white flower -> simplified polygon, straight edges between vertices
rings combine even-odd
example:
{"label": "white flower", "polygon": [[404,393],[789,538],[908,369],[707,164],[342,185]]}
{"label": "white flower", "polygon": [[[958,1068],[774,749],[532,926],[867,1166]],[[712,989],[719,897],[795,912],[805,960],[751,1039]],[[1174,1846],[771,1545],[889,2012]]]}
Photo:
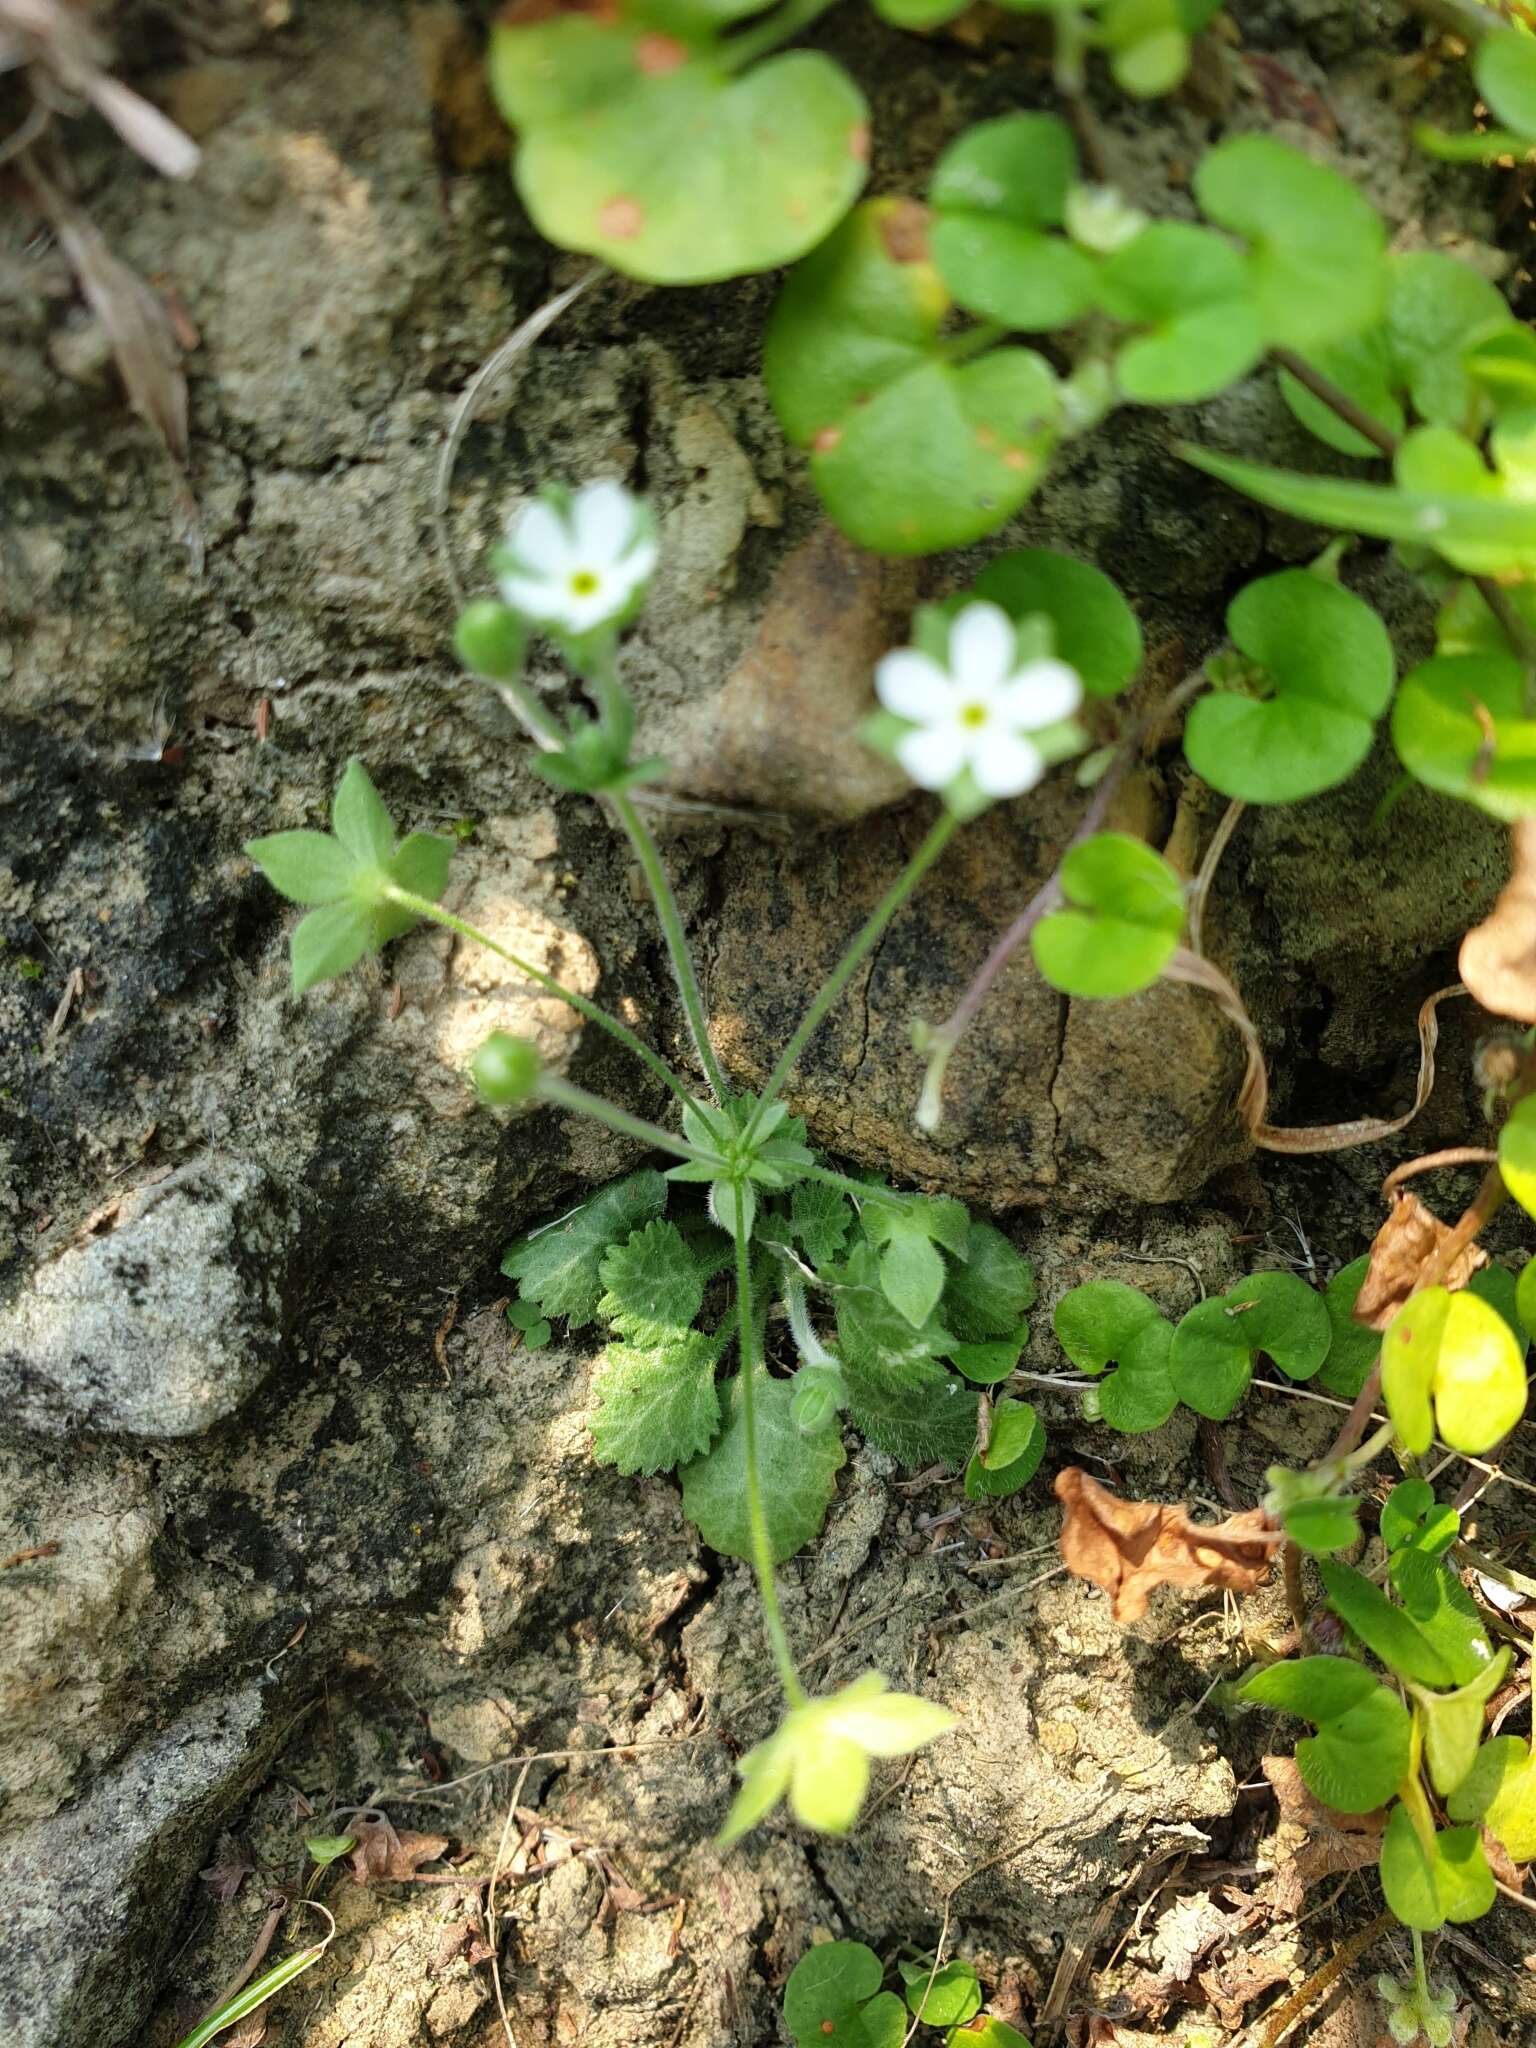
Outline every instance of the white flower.
{"label": "white flower", "polygon": [[622,616],[655,567],[658,550],[641,502],[616,482],[604,481],[583,486],[563,509],[544,499],[534,500],[518,514],[496,559],[500,592],[507,605],[529,620],[579,636]]}
{"label": "white flower", "polygon": [[1070,717],[1082,700],[1082,682],[1076,671],[1062,660],[1044,657],[1018,664],[1015,625],[1001,608],[985,600],[967,603],[951,624],[947,668],[913,647],[887,654],[876,667],[876,691],[884,707],[914,727],[897,741],[894,752],[905,772],[922,788],[945,791],[967,767],[982,794],[996,799],[1020,794],[1038,783],[1049,764],[1028,735]]}

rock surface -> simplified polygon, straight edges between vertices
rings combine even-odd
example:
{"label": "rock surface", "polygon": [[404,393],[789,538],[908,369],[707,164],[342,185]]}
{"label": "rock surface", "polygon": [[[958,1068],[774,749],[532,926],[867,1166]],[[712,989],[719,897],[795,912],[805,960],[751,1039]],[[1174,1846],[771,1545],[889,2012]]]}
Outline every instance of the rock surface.
{"label": "rock surface", "polygon": [[[173,293],[187,315],[199,572],[151,436],[126,408],[67,271],[17,207],[0,216],[0,355],[8,433],[0,548],[0,1590],[0,2021],[19,2048],[169,2048],[246,1960],[271,1887],[291,1886],[305,1835],[365,1804],[448,1831],[488,1870],[523,1756],[543,1880],[512,1886],[502,1973],[522,2048],[757,2048],[775,2037],[777,1989],[815,1931],[932,1944],[949,1898],[953,1938],[1040,2007],[1065,1939],[1169,1840],[1224,1853],[1243,1744],[1195,1706],[1229,1659],[1218,1612],[1164,1604],[1122,1638],[1088,1590],[1049,1579],[1056,1518],[1034,1495],[934,1528],[953,1499],[856,1448],[823,1539],[784,1574],[791,1632],[828,1683],[873,1665],[964,1710],[966,1734],[888,1781],[869,1831],[823,1851],[779,1821],[722,1861],[711,1848],[739,1755],[770,1714],[747,1574],[700,1550],[669,1482],[629,1482],[590,1463],[585,1353],[518,1350],[497,1305],[503,1243],[633,1157],[558,1114],[501,1121],[473,1109],[462,1065],[484,1030],[531,1031],[551,1061],[645,1115],[661,1110],[646,1076],[475,947],[433,930],[295,1005],[283,944],[292,919],[239,852],[254,833],[319,822],[346,757],[363,756],[398,820],[459,838],[449,900],[687,1063],[669,979],[624,848],[590,807],[550,798],[500,702],[463,684],[446,655],[453,605],[433,527],[434,470],[455,394],[515,323],[576,271],[528,234],[475,88],[480,14],[383,0],[117,8],[131,73],[198,131],[205,167],[185,188],[158,183],[98,128],[63,122],[80,197],[117,254]],[[648,489],[663,521],[663,571],[628,653],[647,743],[674,753],[676,794],[760,816],[666,813],[667,849],[731,1071],[751,1081],[931,814],[848,741],[911,594],[943,597],[990,551],[912,569],[857,563],[828,536],[756,378],[768,280],[718,292],[593,291],[490,399],[465,440],[450,502],[453,564],[474,585],[485,542],[542,476],[619,475]],[[1194,996],[1165,990],[1119,1010],[1063,1004],[1016,960],[952,1063],[944,1127],[918,1137],[910,1022],[947,1013],[996,934],[1049,871],[1084,802],[1060,780],[969,831],[877,950],[801,1066],[795,1104],[847,1160],[1004,1211],[1043,1281],[1031,1364],[1057,1370],[1047,1318],[1064,1287],[1107,1271],[1177,1308],[1233,1279],[1278,1206],[1296,1210],[1325,1260],[1361,1248],[1383,1163],[1234,1174],[1230,1039]],[[1411,1092],[1413,1010],[1500,879],[1497,832],[1424,797],[1370,823],[1392,772],[1384,754],[1346,791],[1239,828],[1208,922],[1275,1054],[1277,1099],[1304,1118],[1393,1105]],[[1253,0],[1204,97],[1103,112],[1116,176],[1186,211],[1188,168],[1218,125],[1265,126],[1368,177],[1404,247],[1494,234],[1491,183],[1416,154],[1401,113],[1403,22],[1383,1]],[[1147,691],[1176,683],[1217,641],[1232,589],[1316,539],[1195,477],[1170,453],[1189,421],[1130,411],[1074,446],[1006,540],[1079,550],[1122,580],[1148,633]],[[268,2048],[481,2048],[504,2037],[454,1887],[354,1886],[329,1888],[340,1934],[328,1958],[272,2011]],[[872,89],[880,188],[921,180],[962,121],[1046,98],[1028,45],[914,42],[846,8],[825,29]],[[1200,413],[1204,436],[1281,462],[1315,455],[1260,377]],[[1171,1499],[1207,1490],[1189,1417],[1114,1447],[1125,1484]],[[1452,1144],[1477,1114],[1464,1031],[1448,1020],[1426,1133]],[[1245,1499],[1312,1418],[1270,1396],[1230,1458]],[[1409,582],[1369,550],[1347,564],[1415,658],[1429,617]],[[1149,766],[1138,825],[1176,845],[1192,812],[1172,748]],[[1487,1922],[1488,1999],[1530,2024],[1516,1930]],[[1103,1455],[1070,1396],[1041,1389],[1055,1459]],[[231,1826],[256,1867],[229,1901],[194,1884]],[[564,704],[572,686],[545,660],[534,679]]]}

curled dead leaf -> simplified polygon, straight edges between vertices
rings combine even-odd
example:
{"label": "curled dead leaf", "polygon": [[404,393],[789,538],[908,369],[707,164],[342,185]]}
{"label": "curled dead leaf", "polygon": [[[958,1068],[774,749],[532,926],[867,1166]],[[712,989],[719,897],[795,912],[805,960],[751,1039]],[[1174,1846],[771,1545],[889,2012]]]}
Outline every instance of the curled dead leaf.
{"label": "curled dead leaf", "polygon": [[[1452,1231],[1413,1194],[1399,1188],[1394,1195],[1393,1206],[1370,1247],[1370,1264],[1354,1304],[1353,1319],[1369,1329],[1383,1332],[1421,1282]],[[1464,1247],[1437,1277],[1437,1283],[1453,1290],[1465,1286],[1475,1271],[1488,1263],[1487,1254],[1475,1244]]]}
{"label": "curled dead leaf", "polygon": [[1511,876],[1485,920],[1466,933],[1457,963],[1463,980],[1474,999],[1488,1012],[1529,1024],[1536,1023],[1536,817],[1517,820],[1511,828]]}
{"label": "curled dead leaf", "polygon": [[1116,1622],[1133,1622],[1145,1612],[1151,1592],[1161,1585],[1251,1591],[1266,1578],[1284,1535],[1262,1510],[1248,1510],[1211,1525],[1194,1524],[1185,1505],[1124,1500],[1075,1467],[1060,1472],[1053,1487],[1066,1512],[1059,1545],[1067,1570],[1107,1590]]}
{"label": "curled dead leaf", "polygon": [[67,95],[88,100],[132,148],[166,176],[185,179],[197,169],[202,156],[192,139],[140,95],[111,76],[105,68],[105,46],[91,24],[87,11],[64,0],[0,0],[0,71],[15,66],[34,66]]}
{"label": "curled dead leaf", "polygon": [[441,1857],[449,1847],[449,1838],[407,1831],[397,1831],[387,1819],[373,1820],[359,1818],[348,1823],[357,1844],[349,1859],[356,1882],[365,1885],[377,1880],[400,1881],[415,1877],[420,1867]]}

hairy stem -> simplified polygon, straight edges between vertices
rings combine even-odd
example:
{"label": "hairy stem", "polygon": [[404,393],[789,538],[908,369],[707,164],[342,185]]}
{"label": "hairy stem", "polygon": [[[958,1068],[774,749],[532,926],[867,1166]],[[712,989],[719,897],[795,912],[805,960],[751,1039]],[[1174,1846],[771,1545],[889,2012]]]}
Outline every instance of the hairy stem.
{"label": "hairy stem", "polygon": [[582,1016],[602,1029],[637,1057],[686,1106],[693,1100],[688,1090],[667,1064],[614,1015],[500,944],[483,931],[435,903],[391,884],[383,891],[388,901],[489,950],[547,993],[565,1002]]}
{"label": "hairy stem", "polygon": [[581,1114],[643,1144],[693,1163],[714,1164],[712,1156],[675,1134],[645,1119],[633,1115],[607,1100],[556,1076],[545,1074],[538,1079],[537,1092],[541,1099]]}
{"label": "hairy stem", "polygon": [[921,1128],[935,1130],[940,1119],[943,1078],[950,1057],[1013,953],[1025,942],[1043,917],[1059,905],[1061,860],[1101,828],[1123,783],[1136,762],[1143,744],[1205,685],[1204,673],[1191,676],[1135,725],[1120,745],[1115,756],[1098,783],[1090,803],[1050,876],[999,938],[948,1018],[931,1032],[928,1043],[929,1063],[917,1119]]}
{"label": "hairy stem", "polygon": [[777,1098],[808,1044],[861,963],[873,949],[894,915],[944,850],[960,822],[946,810],[932,828],[829,975],[781,1055],[760,1094],[758,1106],[748,1127],[748,1138],[755,1131],[763,1110]]}
{"label": "hairy stem", "polygon": [[834,1362],[831,1355],[818,1337],[810,1321],[804,1282],[797,1272],[785,1267],[782,1280],[784,1299],[794,1340],[803,1362],[814,1365],[826,1365]]}
{"label": "hairy stem", "polygon": [[805,1705],[806,1699],[792,1656],[778,1598],[771,1543],[763,1506],[758,1460],[755,1401],[758,1366],[752,1308],[750,1247],[748,1242],[743,1182],[739,1177],[733,1183],[742,1410],[746,1457],[746,1497],[754,1570],[763,1607],[765,1627],[785,1697],[791,1709]]}
{"label": "hairy stem", "polygon": [[690,1033],[704,1075],[716,1102],[724,1102],[728,1090],[709,1037],[708,1020],[677,902],[654,838],[628,793],[617,792],[611,800],[638,859],[654,903]]}

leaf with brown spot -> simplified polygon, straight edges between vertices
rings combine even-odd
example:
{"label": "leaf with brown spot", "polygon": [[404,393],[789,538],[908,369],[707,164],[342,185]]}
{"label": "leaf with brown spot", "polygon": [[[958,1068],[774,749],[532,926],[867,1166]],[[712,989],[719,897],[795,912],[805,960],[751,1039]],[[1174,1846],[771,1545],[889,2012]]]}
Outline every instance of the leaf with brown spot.
{"label": "leaf with brown spot", "polygon": [[397,1831],[386,1819],[377,1822],[359,1819],[350,1824],[350,1832],[356,1837],[357,1846],[349,1858],[356,1882],[365,1885],[377,1880],[402,1881],[415,1877],[420,1867],[441,1857],[449,1847],[449,1838],[410,1831]]}
{"label": "leaf with brown spot", "polygon": [[[1370,1263],[1353,1308],[1353,1320],[1372,1330],[1385,1331],[1438,1255],[1451,1230],[1412,1193],[1398,1189],[1391,1210],[1370,1247]],[[1465,1286],[1475,1271],[1488,1263],[1487,1254],[1474,1244],[1460,1251],[1437,1281],[1452,1291]]]}
{"label": "leaf with brown spot", "polygon": [[1059,1545],[1066,1569],[1109,1592],[1114,1620],[1125,1624],[1141,1617],[1155,1588],[1164,1585],[1201,1589],[1253,1590],[1269,1575],[1275,1551],[1285,1538],[1263,1510],[1247,1510],[1214,1525],[1194,1524],[1186,1506],[1121,1499],[1076,1467],[1060,1472],[1053,1487],[1066,1512]]}
{"label": "leaf with brown spot", "polygon": [[1529,1024],[1536,1023],[1536,818],[1522,818],[1511,826],[1511,876],[1486,919],[1466,933],[1457,960],[1461,977],[1475,1000],[1487,1011]]}
{"label": "leaf with brown spot", "polygon": [[198,1874],[218,1903],[229,1903],[237,1896],[246,1877],[254,1872],[255,1866],[247,1850],[231,1835],[226,1833],[220,1836],[214,1862]]}

